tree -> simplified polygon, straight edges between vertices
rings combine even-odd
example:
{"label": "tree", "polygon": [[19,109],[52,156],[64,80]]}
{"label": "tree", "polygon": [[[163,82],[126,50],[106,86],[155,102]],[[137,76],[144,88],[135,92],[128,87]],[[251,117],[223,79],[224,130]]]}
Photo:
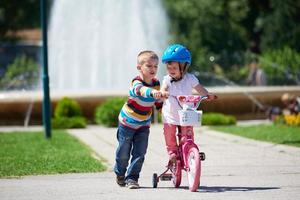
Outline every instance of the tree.
{"label": "tree", "polygon": [[261,48],[265,50],[272,48],[276,49],[280,49],[286,46],[288,46],[300,52],[300,0],[284,0],[286,1],[278,0],[271,0],[269,5],[270,7],[270,12],[266,16],[262,17],[261,30],[262,28],[261,44]]}
{"label": "tree", "polygon": [[165,2],[171,23],[171,32],[174,36],[173,41],[184,43],[193,52],[193,65],[209,68],[211,65],[209,57],[213,56],[215,61],[226,67],[233,64],[229,58],[234,58],[235,61],[240,59],[241,52],[246,50],[247,46],[246,47],[247,32],[245,28],[241,25],[241,21],[247,17],[247,13],[249,9],[246,0],[231,0],[227,1],[213,0],[208,1],[204,0],[165,0]]}
{"label": "tree", "polygon": [[[191,68],[195,71],[207,71],[212,70],[217,66],[226,73],[237,78],[239,74],[233,73],[234,69],[237,71],[245,65],[247,55],[256,54],[261,54],[267,51],[272,50],[276,51],[288,47],[297,54],[300,50],[300,0],[215,0],[164,0],[170,20],[170,31],[173,36],[172,42],[181,43],[185,45],[191,50],[193,59]],[[244,75],[246,70],[241,70]],[[300,63],[295,64],[300,66]]]}
{"label": "tree", "polygon": [[[14,40],[17,39],[12,36],[7,36],[8,31],[14,32],[19,30],[31,28],[39,28],[40,26],[40,0],[1,0],[0,3],[0,41]],[[49,5],[52,1],[53,0],[48,0]]]}

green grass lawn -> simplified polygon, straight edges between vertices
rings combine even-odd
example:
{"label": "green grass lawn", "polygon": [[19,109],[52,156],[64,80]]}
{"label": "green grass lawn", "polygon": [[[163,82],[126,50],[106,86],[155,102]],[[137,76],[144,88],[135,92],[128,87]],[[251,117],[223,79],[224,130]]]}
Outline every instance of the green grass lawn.
{"label": "green grass lawn", "polygon": [[48,174],[67,173],[90,172],[99,172],[105,170],[105,166],[98,160],[91,156],[92,151],[86,146],[81,143],[75,138],[63,131],[53,131],[52,138],[48,140],[45,139],[44,133],[40,132],[24,132],[0,133],[0,177],[20,176],[27,175]]}
{"label": "green grass lawn", "polygon": [[258,140],[270,142],[278,144],[290,145],[293,146],[300,147],[300,127],[296,127],[283,125],[256,125],[254,126],[211,126],[211,128],[215,130],[224,132],[253,139]]}

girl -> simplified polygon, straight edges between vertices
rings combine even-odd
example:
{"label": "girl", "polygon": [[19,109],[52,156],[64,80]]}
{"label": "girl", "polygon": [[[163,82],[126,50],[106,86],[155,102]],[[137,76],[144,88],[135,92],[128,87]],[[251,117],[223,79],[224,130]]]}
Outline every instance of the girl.
{"label": "girl", "polygon": [[167,150],[170,160],[175,160],[177,152],[176,131],[177,128],[180,128],[180,134],[183,136],[189,134],[194,135],[193,128],[192,126],[180,126],[178,112],[181,108],[179,105],[175,96],[180,95],[192,95],[192,90],[195,89],[200,95],[204,96],[208,95],[208,99],[213,99],[217,96],[208,93],[208,91],[200,84],[198,80],[193,74],[187,73],[188,66],[191,64],[191,55],[189,51],[185,46],[178,44],[173,44],[168,47],[164,52],[162,58],[162,62],[166,64],[168,74],[164,76],[161,90],[163,94],[167,94],[166,97],[170,97],[165,99],[162,110],[162,117],[164,125],[164,133]]}

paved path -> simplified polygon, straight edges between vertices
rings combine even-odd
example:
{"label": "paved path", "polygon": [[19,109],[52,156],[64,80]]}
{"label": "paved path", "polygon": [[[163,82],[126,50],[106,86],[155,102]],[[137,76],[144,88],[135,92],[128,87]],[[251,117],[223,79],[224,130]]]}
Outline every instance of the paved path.
{"label": "paved path", "polygon": [[182,187],[178,189],[173,188],[171,182],[159,182],[157,189],[153,189],[151,181],[152,175],[155,172],[159,173],[163,171],[167,158],[161,132],[162,128],[159,124],[151,128],[151,132],[148,151],[140,180],[141,189],[137,190],[130,190],[118,187],[114,181],[115,177],[112,171],[112,166],[114,162],[114,153],[116,146],[116,128],[107,128],[96,126],[91,126],[87,129],[70,130],[70,133],[74,135],[87,144],[99,155],[106,160],[109,170],[108,172],[98,173],[33,176],[28,176],[18,179],[0,179],[0,199],[6,200],[17,199],[86,199],[90,200],[97,199],[121,199],[126,200],[139,199],[220,199],[225,200],[240,199],[281,199],[300,199],[300,148],[296,148],[255,141],[212,131],[206,128],[196,129],[196,140],[200,146],[202,151],[206,153],[207,158],[203,165],[203,175],[201,179],[201,185],[197,192],[193,193],[189,192],[187,187],[186,174],[183,173]]}

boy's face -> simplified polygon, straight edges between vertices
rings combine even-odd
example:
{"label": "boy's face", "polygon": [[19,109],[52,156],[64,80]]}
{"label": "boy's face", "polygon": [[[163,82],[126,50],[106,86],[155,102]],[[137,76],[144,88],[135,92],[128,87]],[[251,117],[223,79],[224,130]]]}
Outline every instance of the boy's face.
{"label": "boy's face", "polygon": [[167,71],[170,77],[171,76],[172,78],[179,79],[181,75],[180,70],[179,63],[177,62],[167,62]]}
{"label": "boy's face", "polygon": [[158,64],[158,60],[156,59],[150,59],[152,58],[145,60],[143,64],[139,65],[138,66],[138,70],[140,70],[141,74],[145,77],[143,78],[150,79],[155,78],[156,74],[157,74]]}

